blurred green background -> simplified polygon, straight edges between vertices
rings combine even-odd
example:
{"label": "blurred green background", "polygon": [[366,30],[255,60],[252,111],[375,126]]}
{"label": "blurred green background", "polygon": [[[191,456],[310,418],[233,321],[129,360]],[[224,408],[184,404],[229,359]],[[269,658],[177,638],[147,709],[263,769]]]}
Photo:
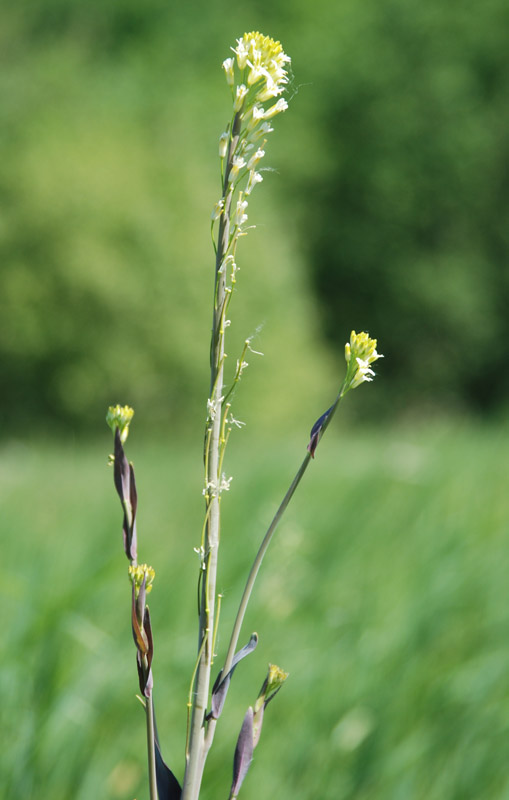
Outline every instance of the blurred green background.
{"label": "blurred green background", "polygon": [[235,477],[225,507],[221,587],[225,596],[221,656],[247,567],[267,523],[301,459],[309,427],[332,400],[343,373],[343,346],[352,328],[369,330],[384,354],[375,383],[349,396],[289,512],[263,570],[244,635],[258,629],[261,645],[238,669],[210,762],[204,799],[227,797],[234,744],[245,709],[255,698],[270,660],[292,673],[270,710],[242,797],[438,800],[509,797],[508,758],[507,493],[508,318],[509,8],[504,0],[420,4],[415,0],[215,3],[118,0],[25,0],[0,9],[0,205],[0,442],[0,526],[5,555],[2,590],[5,617],[0,676],[4,742],[0,757],[2,797],[141,800],[146,794],[142,712],[138,703],[118,505],[105,459],[112,445],[103,420],[108,403],[130,403],[137,409],[129,449],[139,480],[141,556],[157,568],[151,603],[156,637],[155,681],[158,719],[165,756],[181,778],[186,699],[195,646],[195,555],[201,523],[201,435],[206,394],[212,265],[208,216],[218,196],[217,140],[229,116],[229,97],[220,65],[244,30],[258,29],[281,40],[293,63],[290,103],[267,146],[269,171],[252,199],[250,219],[258,225],[240,247],[239,291],[233,305],[229,352],[232,364],[249,334],[264,357],[251,356],[234,412],[249,425],[231,439],[227,469]]}

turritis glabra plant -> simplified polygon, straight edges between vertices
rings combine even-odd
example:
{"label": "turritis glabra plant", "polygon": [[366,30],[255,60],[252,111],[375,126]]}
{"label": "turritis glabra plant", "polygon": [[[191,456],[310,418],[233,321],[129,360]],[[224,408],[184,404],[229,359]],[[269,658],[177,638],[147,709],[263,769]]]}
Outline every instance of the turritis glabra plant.
{"label": "turritis glabra plant", "polygon": [[[126,458],[124,448],[134,411],[126,406],[111,406],[106,419],[114,434],[114,482],[123,509],[123,540],[131,584],[131,616],[140,691],[146,719],[150,800],[195,800],[199,798],[206,761],[234,671],[239,663],[257,647],[257,636],[254,632],[244,646],[237,650],[245,614],[260,566],[277,527],[344,395],[375,376],[371,365],[381,356],[376,349],[377,342],[366,334],[353,331],[345,348],[346,373],[333,404],[313,425],[304,458],[260,544],[245,584],[222,668],[212,677],[214,651],[218,630],[220,598],[216,587],[220,535],[221,497],[231,486],[223,465],[229,434],[239,423],[232,414],[232,397],[245,367],[251,339],[246,339],[231,380],[227,384],[224,374],[229,309],[237,279],[237,248],[240,238],[247,234],[248,206],[251,193],[263,181],[260,167],[275,118],[289,107],[282,95],[287,85],[290,61],[280,43],[255,31],[241,36],[222,66],[232,97],[231,119],[219,139],[221,191],[210,218],[215,257],[212,327],[210,350],[210,383],[205,427],[203,496],[205,511],[200,543],[195,549],[199,557],[198,592],[198,647],[190,681],[185,758],[182,786],[162,758],[154,715],[152,664],[154,647],[147,596],[153,587],[154,569],[138,561],[136,521],[137,495],[133,465]],[[233,760],[233,777],[227,800],[237,798],[259,740],[266,708],[288,676],[279,666],[271,665],[253,706],[248,708],[241,725]]]}

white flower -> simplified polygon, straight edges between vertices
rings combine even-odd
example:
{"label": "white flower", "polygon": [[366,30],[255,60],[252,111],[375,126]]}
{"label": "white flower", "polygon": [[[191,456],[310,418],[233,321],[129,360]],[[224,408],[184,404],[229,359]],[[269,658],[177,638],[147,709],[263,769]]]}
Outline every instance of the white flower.
{"label": "white flower", "polygon": [[239,156],[234,156],[232,162],[232,166],[229,175],[229,179],[232,183],[236,180],[241,169],[243,169],[246,165],[245,159]]}
{"label": "white flower", "polygon": [[258,163],[265,155],[265,151],[259,148],[249,160],[247,164],[247,169],[251,170],[255,169]]}
{"label": "white flower", "polygon": [[283,87],[281,86],[269,76],[266,81],[266,85],[260,89],[256,96],[257,100],[261,102],[264,102],[272,98],[277,96],[282,93]]}
{"label": "white flower", "polygon": [[234,59],[230,57],[225,60],[222,65],[223,69],[224,69],[226,78],[228,85],[232,86],[234,82]]}
{"label": "white flower", "polygon": [[266,120],[270,119],[279,113],[285,111],[288,107],[287,101],[281,98],[264,113],[264,119]]}
{"label": "white flower", "polygon": [[258,129],[254,131],[251,137],[254,140],[256,140],[271,133],[274,129],[272,127],[269,122],[263,122]]}
{"label": "white flower", "polygon": [[249,53],[247,43],[244,38],[237,40],[237,48],[234,49],[232,48],[237,57],[237,63],[240,70],[244,69],[246,65]]}
{"label": "white flower", "polygon": [[236,87],[236,95],[234,103],[234,112],[239,112],[244,104],[244,101],[247,95],[248,91],[247,87],[243,84]]}
{"label": "white flower", "polygon": [[233,477],[226,478],[225,473],[222,473],[221,478],[219,485],[219,492],[225,491],[229,491],[232,478]]}
{"label": "white flower", "polygon": [[245,191],[245,195],[249,195],[252,191],[255,185],[263,181],[263,178],[261,174],[253,170],[249,174],[249,179]]}
{"label": "white flower", "polygon": [[248,85],[251,86],[259,80],[265,78],[267,81],[272,80],[269,74],[265,68],[260,64],[253,64],[248,61],[247,64],[250,68],[248,76]]}
{"label": "white flower", "polygon": [[250,130],[254,128],[260,121],[264,119],[265,111],[261,106],[255,105],[250,109],[250,117],[248,120],[248,115],[246,113],[247,125],[247,129]]}
{"label": "white flower", "polygon": [[215,205],[211,214],[211,217],[212,221],[216,221],[221,215],[223,211],[224,205],[224,199],[220,199]]}
{"label": "white flower", "polygon": [[248,205],[248,201],[240,199],[237,202],[236,209],[233,220],[235,226],[240,227],[248,220],[248,216],[245,212]]}
{"label": "white flower", "polygon": [[351,385],[351,388],[355,388],[362,383],[366,381],[368,382],[372,381],[375,374],[373,370],[369,367],[369,363],[367,360],[363,360],[357,357],[356,360],[358,367],[357,371]]}

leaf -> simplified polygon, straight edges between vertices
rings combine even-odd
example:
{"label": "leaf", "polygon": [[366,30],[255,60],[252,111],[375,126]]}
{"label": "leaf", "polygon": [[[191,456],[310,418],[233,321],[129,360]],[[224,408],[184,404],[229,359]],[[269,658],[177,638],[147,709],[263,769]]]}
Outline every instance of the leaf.
{"label": "leaf", "polygon": [[137,559],[136,522],[137,496],[133,465],[128,463],[120,438],[118,427],[115,432],[114,459],[114,483],[121,502],[124,513],[123,522],[123,533],[124,547],[127,557],[132,561]]}
{"label": "leaf", "polygon": [[323,427],[335,405],[334,403],[325,413],[320,416],[313,426],[310,433],[310,440],[307,449],[313,459],[319,441]]}
{"label": "leaf", "polygon": [[247,711],[240,731],[234,756],[233,775],[232,786],[230,792],[230,798],[236,798],[247,773],[253,758],[253,708],[249,707]]}
{"label": "leaf", "polygon": [[159,800],[180,800],[182,790],[178,781],[173,773],[162,758],[158,739],[156,734],[155,739],[156,775],[157,788]]}
{"label": "leaf", "polygon": [[208,716],[208,719],[212,718],[217,720],[222,712],[233,673],[238,663],[255,649],[258,643],[258,637],[256,633],[253,633],[249,641],[241,650],[237,652],[232,660],[232,665],[226,676],[222,679],[222,670],[219,674],[213,686],[211,700],[211,711]]}

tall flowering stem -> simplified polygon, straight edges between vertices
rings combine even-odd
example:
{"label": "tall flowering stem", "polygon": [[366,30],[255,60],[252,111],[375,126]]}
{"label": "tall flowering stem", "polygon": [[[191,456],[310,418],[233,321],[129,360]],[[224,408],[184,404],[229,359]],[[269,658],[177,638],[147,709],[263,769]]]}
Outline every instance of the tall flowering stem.
{"label": "tall flowering stem", "polygon": [[136,661],[140,688],[146,716],[148,771],[150,800],[158,800],[156,757],[156,737],[153,698],[152,694],[153,682],[151,666],[153,655],[153,643],[149,609],[145,602],[146,596],[151,590],[155,574],[153,568],[146,564],[138,565],[136,524],[137,494],[133,465],[128,462],[123,447],[129,433],[129,427],[135,412],[130,407],[117,405],[109,407],[106,420],[114,435],[114,449],[113,462],[115,487],[120,499],[123,511],[123,539],[125,553],[129,561],[128,573],[132,585],[131,598],[131,619],[133,636],[136,648]]}
{"label": "tall flowering stem", "polygon": [[[232,93],[232,118],[218,143],[221,168],[221,195],[212,212],[212,235],[216,254],[214,296],[210,358],[210,386],[204,448],[204,474],[205,519],[199,551],[200,561],[198,657],[191,690],[190,724],[186,752],[186,767],[182,791],[182,800],[196,800],[199,794],[203,770],[211,739],[208,729],[216,723],[207,716],[213,651],[216,601],[216,582],[220,529],[221,493],[229,488],[229,481],[222,471],[223,458],[229,432],[234,421],[230,414],[230,404],[226,402],[224,389],[225,331],[228,325],[227,314],[237,273],[236,254],[239,238],[246,233],[247,211],[250,194],[262,179],[258,167],[265,154],[263,149],[267,135],[272,132],[271,120],[288,107],[286,101],[279,97],[288,81],[285,65],[290,61],[279,42],[253,31],[238,39],[232,55],[222,65]],[[213,235],[217,226],[217,240]]]}
{"label": "tall flowering stem", "polygon": [[367,381],[372,381],[375,374],[370,365],[383,356],[376,351],[377,341],[364,332],[358,334],[352,330],[350,340],[345,346],[346,374],[334,403],[317,421],[311,430],[307,452],[274,517],[268,528],[257,553],[248,576],[235,621],[225,662],[222,672],[227,675],[231,667],[247,608],[260,567],[280,521],[309,465],[314,456],[318,443],[331,421],[341,401],[347,392]]}

